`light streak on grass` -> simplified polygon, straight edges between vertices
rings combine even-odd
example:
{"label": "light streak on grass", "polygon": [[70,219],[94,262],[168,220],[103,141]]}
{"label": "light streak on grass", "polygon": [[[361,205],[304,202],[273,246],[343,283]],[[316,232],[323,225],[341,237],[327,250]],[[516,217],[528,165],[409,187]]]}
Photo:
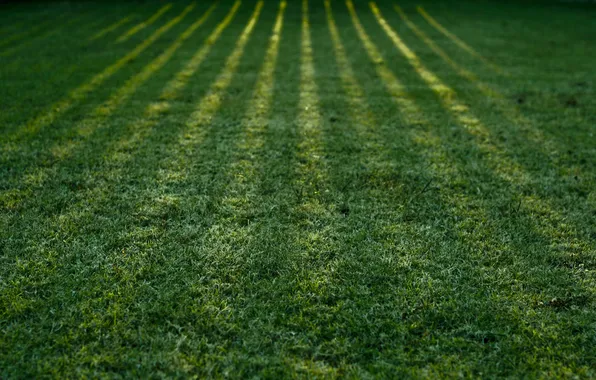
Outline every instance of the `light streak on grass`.
{"label": "light streak on grass", "polygon": [[[239,38],[232,52],[228,57],[220,73],[198,105],[196,110],[189,118],[180,132],[178,142],[173,144],[168,151],[170,155],[164,158],[164,169],[158,172],[157,186],[159,195],[155,198],[149,190],[144,197],[148,198],[138,206],[138,213],[145,214],[161,204],[166,206],[178,203],[177,195],[165,194],[162,186],[167,182],[183,179],[188,172],[189,162],[185,161],[184,157],[187,151],[201,145],[206,133],[207,125],[211,119],[220,109],[222,97],[229,86],[237,69],[251,35],[258,20],[264,2],[259,0],[250,19]],[[126,239],[136,239],[149,233],[145,227],[137,225],[126,233]],[[219,36],[231,21],[241,2],[236,3],[224,21],[217,29],[215,37]],[[168,98],[176,95],[171,92],[172,86],[166,86],[164,92],[168,92]],[[214,39],[208,38],[205,43],[208,47],[213,43]],[[175,90],[181,90],[181,86],[175,86]],[[186,69],[181,73],[189,73]],[[181,84],[185,82],[177,81]]]}
{"label": "light streak on grass", "polygon": [[[381,134],[378,120],[372,111],[364,90],[357,78],[341,38],[333,13],[330,0],[325,0],[327,20],[343,90],[348,107],[347,114],[347,123],[356,133],[356,142],[362,149],[361,153],[356,153],[353,158],[360,166],[369,167],[378,167],[382,166],[391,168],[394,164],[388,143]],[[399,210],[405,212],[402,205],[397,205],[392,201],[384,201],[383,212],[391,213]],[[399,223],[391,222],[385,223],[373,222],[380,224],[379,229],[386,231],[401,229]],[[369,199],[379,198],[370,188],[365,196]],[[375,260],[385,260],[389,252],[382,255],[375,254]]]}
{"label": "light streak on grass", "polygon": [[429,37],[411,21],[399,6],[395,5],[394,8],[408,27],[432,50],[448,64],[457,71],[459,75],[467,79],[475,85],[485,96],[492,97],[499,97],[500,95],[490,87],[480,82],[479,78],[472,72],[460,66],[454,61]]}
{"label": "light streak on grass", "polygon": [[[534,127],[533,122],[521,114],[516,108],[509,105],[508,100],[500,93],[481,81],[474,73],[462,67],[456,62],[442,49],[424,32],[414,24],[400,7],[395,4],[395,9],[407,26],[438,56],[462,77],[466,79],[470,82],[484,95],[489,98],[496,100],[495,104],[502,117],[511,124],[517,126],[516,133],[523,131],[526,138],[532,142],[534,148],[540,149],[542,153],[548,156],[549,152],[558,150],[558,143],[546,137],[539,128]],[[579,167],[570,168],[570,172],[580,172]]]}
{"label": "light streak on grass", "polygon": [[328,25],[339,70],[340,79],[349,104],[349,112],[352,118],[355,122],[353,126],[359,134],[359,138],[362,143],[368,142],[373,144],[372,148],[375,152],[381,149],[375,135],[370,132],[376,129],[376,123],[369,109],[363,89],[357,81],[352,67],[349,61],[334,18],[331,7],[330,0],[325,0],[325,5]]}
{"label": "light streak on grass", "polygon": [[[185,126],[179,135],[178,144],[180,152],[200,145],[204,141],[207,126],[220,108],[223,96],[230,85],[244,52],[247,43],[258,20],[263,5],[263,1],[259,1],[256,5],[255,9],[249,21],[238,40],[234,49],[227,59],[223,68],[218,76],[187,121]],[[186,177],[186,163],[181,156],[174,156],[169,159],[168,165],[169,169],[162,173],[164,181],[175,180],[180,180]],[[181,72],[184,76],[185,71]],[[179,84],[176,84],[175,90]]]}
{"label": "light streak on grass", "polygon": [[[62,161],[70,157],[76,149],[80,147],[103,123],[108,117],[132,95],[133,95],[140,86],[152,77],[151,76],[160,69],[171,59],[173,55],[192,34],[202,25],[213,10],[215,6],[215,4],[205,12],[205,14],[188,28],[159,56],[142,69],[143,70],[131,78],[105,102],[93,110],[87,118],[77,124],[76,131],[78,138],[69,141],[64,145],[52,147],[51,151],[56,161]],[[25,176],[25,182],[33,184],[39,184],[45,181],[51,170],[47,168],[41,168],[34,172]],[[180,22],[196,5],[191,4],[176,18],[172,20],[173,24]]]}
{"label": "light streak on grass", "polygon": [[[107,178],[120,178],[122,170],[134,157],[134,153],[139,143],[147,138],[159,121],[159,117],[169,108],[169,103],[163,102],[159,102],[148,105],[141,120],[130,124],[125,128],[133,134],[128,138],[114,141],[101,156],[106,157],[103,167],[109,167],[113,169],[101,171],[101,175]],[[109,201],[111,194],[109,190],[110,183],[105,181],[104,186],[98,186],[88,190],[81,197],[83,201],[71,205],[49,224],[59,229],[63,226],[75,225],[90,214],[93,209]],[[211,36],[218,35],[230,24],[240,5],[240,1],[236,1],[225,18],[216,27]],[[180,73],[166,85],[162,91],[162,96],[167,94],[170,99],[177,97],[184,88],[186,81],[177,87],[178,92],[171,93],[172,83],[181,83]],[[185,39],[204,22],[218,4],[214,4],[205,12],[206,13],[183,33]],[[206,54],[197,54],[187,63],[187,69],[182,71],[187,74],[193,74],[187,70],[190,65],[197,71]],[[217,38],[207,38],[199,53],[204,52],[204,47],[211,47]],[[185,74],[184,78],[189,79]]]}
{"label": "light streak on grass", "polygon": [[89,41],[93,41],[98,39],[115,30],[121,26],[129,22],[133,17],[133,15],[129,15],[99,31],[89,39]]}
{"label": "light streak on grass", "polygon": [[280,41],[283,24],[284,13],[287,5],[286,0],[281,0],[279,9],[262,66],[253,93],[245,118],[245,123],[244,132],[238,140],[237,145],[239,156],[249,158],[239,160],[233,166],[233,171],[230,175],[233,188],[233,183],[241,184],[255,177],[256,173],[256,164],[253,159],[257,151],[262,148],[264,144],[262,135],[266,128],[269,119],[273,93],[275,69],[277,62]]}
{"label": "light streak on grass", "polygon": [[[271,105],[263,104],[264,131],[246,119],[267,63],[278,2],[266,4],[230,85],[199,146],[179,150],[178,138],[190,113],[220,73],[256,2],[224,31],[193,79],[181,78],[180,98],[169,102],[158,97],[212,31],[200,30],[124,105],[66,161],[54,165],[42,145],[62,143],[73,135],[70,122],[21,148],[1,171],[9,176],[2,188],[24,189],[17,174],[38,165],[52,165],[52,178],[34,190],[34,196],[14,210],[0,203],[0,312],[4,326],[0,351],[8,377],[74,373],[84,376],[137,376],[224,377],[234,372],[250,376],[356,377],[433,376],[487,374],[517,377],[590,375],[591,344],[594,331],[594,256],[587,259],[580,251],[569,261],[533,229],[535,219],[559,235],[547,214],[503,210],[518,193],[492,173],[471,140],[390,42],[367,8],[357,9],[372,38],[392,60],[371,62],[343,7],[325,21],[321,3],[310,2],[310,26],[320,103],[322,160],[328,169],[330,192],[319,200],[330,212],[320,218],[299,208],[308,201],[298,197],[297,154],[301,48],[300,4],[288,2],[274,75]],[[186,20],[135,61],[135,70],[118,81],[101,100],[74,108],[67,116],[75,125],[173,42],[194,20]],[[396,71],[424,115],[409,116],[420,124],[408,126],[377,71],[383,66]],[[524,193],[553,193],[553,202],[585,204],[570,188],[546,189],[551,184],[538,178]],[[161,173],[180,157],[187,175],[184,182],[159,182]],[[573,129],[560,134],[561,143],[585,145]],[[210,30],[225,16],[227,8],[211,15]],[[526,161],[535,169],[543,169],[540,158]],[[81,47],[97,29],[81,34]],[[587,217],[582,226],[588,235],[593,224]],[[111,64],[125,53],[106,54]],[[539,75],[541,68],[528,62],[527,69]],[[587,144],[576,158],[590,157]],[[25,84],[6,82],[16,90]],[[537,106],[525,112],[545,112]],[[558,117],[555,109],[543,116]]]}
{"label": "light streak on grass", "polygon": [[503,70],[499,67],[485,58],[479,53],[474,49],[454,34],[449,31],[444,27],[437,21],[426,12],[423,7],[419,6],[418,5],[417,9],[420,14],[437,30],[447,37],[454,43],[462,49],[471,55],[480,60],[492,69],[500,74],[504,74]]}
{"label": "light streak on grass", "polygon": [[[380,77],[384,83],[407,123],[414,120],[424,127],[423,131],[417,130],[411,137],[412,142],[416,145],[421,155],[427,159],[433,176],[448,188],[450,183],[459,182],[464,174],[460,165],[455,163],[451,153],[440,137],[432,131],[431,124],[407,93],[403,93],[404,87],[393,75],[383,74],[383,66],[378,64],[376,67]],[[496,254],[516,252],[516,246],[503,240],[497,229],[490,233],[488,241],[485,232],[496,227],[498,223],[493,224],[490,211],[466,191],[455,192],[446,190],[440,192],[440,198],[449,208],[449,212],[461,221],[457,225],[460,236],[471,248],[474,255],[487,255],[487,247],[498,247]],[[519,207],[524,210],[531,221],[531,226],[534,234],[548,241],[552,250],[563,250],[579,252],[590,252],[590,244],[578,238],[576,231],[566,221],[564,216],[550,205],[548,201],[532,196],[523,196]],[[379,52],[362,27],[350,0],[346,1],[356,30],[366,49],[368,55],[372,62],[379,62],[380,58]],[[491,280],[496,283],[503,281],[501,273],[495,273]],[[530,299],[535,296],[528,290],[523,298]],[[483,228],[469,228],[473,224],[477,224]],[[517,184],[506,178],[501,177],[506,182]],[[445,94],[444,88],[440,87],[441,93]],[[535,217],[540,214],[544,219]]]}
{"label": "light streak on grass", "polygon": [[136,25],[119,37],[116,41],[118,43],[124,42],[140,31],[147,27],[151,25],[155,22],[165,13],[172,7],[171,2],[161,8],[153,15],[148,19]]}
{"label": "light streak on grass", "polygon": [[482,149],[489,154],[500,176],[510,182],[519,182],[524,180],[525,174],[520,166],[513,162],[505,156],[503,151],[490,143],[490,132],[482,123],[482,122],[469,111],[469,107],[458,100],[455,91],[444,83],[433,73],[424,66],[417,56],[403,41],[382,16],[378,8],[375,3],[371,2],[370,6],[377,20],[383,29],[387,34],[395,46],[405,57],[416,72],[439,98],[443,104],[471,134],[477,137]]}
{"label": "light streak on grass", "polygon": [[241,3],[240,1],[236,1],[228,14],[224,19],[215,29],[205,41],[205,43],[201,49],[195,53],[191,60],[188,62],[183,70],[177,74],[175,80],[171,81],[161,95],[160,99],[167,100],[174,96],[177,96],[180,90],[185,86],[188,79],[194,75],[199,66],[204,60],[209,53],[212,47],[219,38],[223,32],[228,26],[234,17]]}
{"label": "light streak on grass", "polygon": [[[456,92],[445,84],[433,73],[424,66],[416,55],[403,41],[399,36],[389,25],[383,17],[375,3],[371,1],[370,6],[377,20],[397,48],[406,58],[410,64],[418,74],[436,94],[443,105],[467,132],[474,137],[476,146],[485,154],[485,158],[497,176],[514,187],[522,187],[530,183],[530,174],[508,156],[504,148],[494,143],[489,129],[470,111],[469,107],[459,101]],[[590,244],[580,240],[577,231],[569,225],[562,211],[557,210],[549,200],[530,195],[520,195],[521,201],[520,208],[524,209],[531,215],[546,215],[548,220],[560,229],[559,235],[548,223],[541,226],[537,220],[535,228],[555,245],[559,245],[589,248]]]}
{"label": "light streak on grass", "polygon": [[159,97],[159,101],[153,103],[148,106],[145,111],[145,115],[141,121],[130,126],[129,129],[133,130],[134,134],[128,139],[119,141],[116,144],[106,155],[119,162],[126,162],[131,159],[130,154],[125,154],[121,152],[129,152],[141,141],[147,137],[147,135],[158,122],[158,117],[166,112],[171,106],[170,101],[178,98],[187,84],[189,78],[193,76],[202,64],[211,48],[221,34],[228,26],[234,18],[241,3],[240,1],[236,1],[224,19],[218,24],[199,50],[191,58],[180,72],[171,80],[164,87]]}
{"label": "light streak on grass", "polygon": [[246,116],[248,123],[257,128],[261,128],[268,119],[268,115],[270,110],[273,92],[275,68],[277,63],[281,33],[283,26],[284,13],[287,5],[286,0],[281,0],[276,20],[262,67],[256,84],[251,102]]}
{"label": "light streak on grass", "polygon": [[419,132],[412,136],[412,141],[421,148],[422,152],[432,164],[435,171],[449,178],[454,178],[458,176],[456,168],[452,165],[447,152],[442,147],[442,140],[430,130],[430,123],[422,111],[413,100],[406,88],[384,64],[383,57],[374,43],[370,38],[363,27],[357,15],[351,0],[346,0],[346,4],[356,31],[360,39],[371,62],[375,63],[375,68],[392,99],[396,104],[401,113],[401,116],[408,127],[423,126],[424,130]]}
{"label": "light streak on grass", "polygon": [[[32,120],[18,127],[16,131],[11,135],[6,136],[4,149],[9,149],[10,145],[16,145],[12,148],[15,149],[17,144],[20,140],[35,134],[42,128],[51,124],[61,115],[73,106],[77,102],[83,100],[87,94],[94,90],[129,62],[137,57],[163,35],[182,20],[194,7],[196,3],[192,3],[184,9],[182,13],[158,29],[149,37],[122,58],[96,75],[89,81],[72,91],[63,99],[52,105],[48,111],[36,117]],[[114,103],[113,97],[108,103]],[[105,109],[106,105],[101,107]]]}
{"label": "light streak on grass", "polygon": [[297,122],[299,139],[297,156],[298,160],[298,174],[297,185],[301,192],[304,199],[302,206],[304,212],[315,215],[323,214],[325,209],[320,200],[322,191],[327,190],[328,175],[322,158],[323,150],[321,145],[322,131],[322,116],[319,108],[320,101],[318,96],[319,90],[315,80],[315,69],[313,59],[313,53],[308,12],[308,0],[302,0],[302,29],[300,75],[299,113],[297,117]]}
{"label": "light streak on grass", "polygon": [[346,0],[346,4],[351,15],[352,21],[357,33],[363,44],[368,55],[372,62],[376,64],[375,68],[379,76],[383,79],[383,83],[386,85],[389,92],[402,110],[407,123],[414,125],[419,124],[422,120],[422,114],[416,105],[408,96],[406,88],[399,82],[395,76],[384,64],[384,60],[380,52],[365,31],[358,18],[351,0]]}
{"label": "light streak on grass", "polygon": [[[233,267],[239,262],[247,263],[256,261],[259,254],[249,247],[249,242],[245,239],[256,234],[255,224],[251,223],[250,210],[264,202],[264,198],[258,194],[258,188],[264,178],[261,170],[264,163],[259,154],[264,145],[263,137],[270,121],[274,82],[285,9],[287,5],[285,0],[281,0],[280,4],[263,62],[261,66],[257,79],[252,91],[252,95],[244,115],[242,123],[242,130],[236,140],[235,147],[231,161],[226,167],[224,177],[225,188],[219,198],[220,207],[227,211],[220,214],[213,225],[209,227],[204,236],[214,237],[208,239],[206,252],[211,251],[211,244],[215,243],[213,250],[217,255],[207,261],[216,262],[228,268]],[[231,246],[241,249],[233,249],[228,253],[223,252],[222,246]],[[246,215],[248,223],[241,222]],[[218,283],[215,279],[212,284]]]}
{"label": "light streak on grass", "polygon": [[194,129],[209,122],[215,114],[221,105],[222,96],[230,85],[244,52],[246,46],[257,22],[263,5],[263,1],[259,1],[256,6],[254,11],[248,23],[236,44],[235,49],[228,58],[224,67],[221,73],[206,95],[197,107],[197,109],[191,116],[188,122],[187,127]]}
{"label": "light streak on grass", "polygon": [[[107,178],[120,178],[122,170],[134,157],[132,153],[139,142],[146,138],[158,122],[161,114],[170,106],[166,103],[161,102],[151,104],[147,107],[141,120],[127,126],[128,130],[134,132],[128,139],[115,141],[103,155],[106,159],[101,174]],[[88,189],[82,196],[81,201],[71,205],[57,216],[53,216],[48,221],[48,235],[54,230],[61,231],[79,223],[93,213],[94,210],[108,203],[112,194],[110,190],[111,182],[104,182],[102,186],[98,186]],[[191,67],[197,69],[204,58],[205,46],[211,46],[215,39],[207,38],[203,47],[188,63],[182,78],[178,75],[170,81],[170,85],[165,85],[161,95],[167,94],[170,99],[180,94],[171,92],[172,82],[180,83],[175,89],[182,91],[189,74],[193,74],[187,69]],[[178,40],[163,54],[170,53],[192,34],[199,26],[203,24],[214,9],[217,4],[213,4],[202,17],[185,30]],[[238,9],[241,1],[237,1],[231,9],[226,17],[216,28],[211,37],[220,35],[223,30],[231,21]],[[84,317],[90,320],[95,316],[91,314]],[[106,166],[113,169],[105,170]],[[118,302],[125,302],[120,298]]]}

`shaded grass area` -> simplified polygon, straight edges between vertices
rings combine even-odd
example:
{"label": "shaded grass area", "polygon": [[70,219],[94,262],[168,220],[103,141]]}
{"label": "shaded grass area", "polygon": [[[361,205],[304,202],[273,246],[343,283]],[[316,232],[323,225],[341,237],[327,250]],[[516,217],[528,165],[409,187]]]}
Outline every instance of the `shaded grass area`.
{"label": "shaded grass area", "polygon": [[[594,60],[594,8],[585,4],[462,2],[405,2],[264,2],[174,3],[163,12],[164,2],[3,5],[12,15],[0,30],[0,100],[0,372],[3,377],[74,376],[354,377],[435,376],[593,377],[596,364],[596,202]],[[37,29],[31,23],[65,19]],[[544,26],[555,20],[556,33]]]}

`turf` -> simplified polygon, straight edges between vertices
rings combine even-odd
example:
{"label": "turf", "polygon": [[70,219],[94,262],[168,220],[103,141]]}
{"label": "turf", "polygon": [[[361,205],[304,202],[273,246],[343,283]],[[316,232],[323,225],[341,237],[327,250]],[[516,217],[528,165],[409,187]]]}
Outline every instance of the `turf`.
{"label": "turf", "polygon": [[592,3],[533,1],[387,1],[235,2],[73,2],[2,4],[0,17],[0,377],[222,377],[245,378],[596,377],[596,70],[596,6]]}

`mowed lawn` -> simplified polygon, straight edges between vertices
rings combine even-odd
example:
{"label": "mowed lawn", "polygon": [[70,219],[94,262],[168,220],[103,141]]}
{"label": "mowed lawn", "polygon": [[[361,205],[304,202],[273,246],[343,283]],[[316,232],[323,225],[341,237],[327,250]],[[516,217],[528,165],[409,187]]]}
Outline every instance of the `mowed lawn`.
{"label": "mowed lawn", "polygon": [[508,1],[295,1],[222,0],[217,2],[38,2],[0,5],[0,378],[65,377],[401,378],[406,377],[596,377],[596,4],[584,2]]}

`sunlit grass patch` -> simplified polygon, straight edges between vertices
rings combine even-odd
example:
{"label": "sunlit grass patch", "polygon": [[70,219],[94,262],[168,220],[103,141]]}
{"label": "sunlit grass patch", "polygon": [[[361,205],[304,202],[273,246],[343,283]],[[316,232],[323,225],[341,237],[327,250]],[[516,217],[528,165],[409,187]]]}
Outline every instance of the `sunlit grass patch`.
{"label": "sunlit grass patch", "polygon": [[[36,117],[25,125],[20,127],[13,135],[7,137],[7,143],[13,140],[19,140],[26,136],[35,134],[40,129],[49,125],[61,114],[73,106],[74,103],[84,98],[87,94],[95,89],[111,76],[128,63],[139,55],[171,28],[178,23],[194,8],[194,3],[185,8],[182,13],[158,29],[149,37],[124,56],[95,76],[88,82],[69,92],[68,96],[59,102],[51,106],[48,111]],[[109,112],[111,102],[103,106],[98,112],[105,114]],[[127,87],[120,91],[126,91]]]}
{"label": "sunlit grass patch", "polygon": [[92,41],[98,39],[104,36],[117,29],[121,26],[129,22],[130,22],[134,15],[129,15],[124,17],[118,21],[106,27],[95,34],[88,40]]}
{"label": "sunlit grass patch", "polygon": [[[242,34],[240,36],[237,42],[234,50],[227,59],[222,71],[215,82],[211,84],[207,93],[201,100],[194,111],[186,121],[184,130],[180,132],[178,142],[181,151],[188,150],[192,151],[201,145],[206,129],[221,106],[223,96],[225,91],[230,84],[244,52],[245,47],[258,20],[264,2],[260,1],[256,5],[255,10]],[[164,173],[166,181],[174,179],[181,180],[185,179],[184,173],[186,169],[184,162],[177,162],[182,157],[172,156],[172,162],[166,172]],[[208,39],[208,44],[213,42]],[[231,13],[232,18],[234,13]]]}
{"label": "sunlit grass patch", "polygon": [[[143,83],[150,79],[154,73],[165,65],[175,52],[203,21],[199,19],[199,21],[193,25],[184,33],[167,49],[153,61],[143,68],[143,70],[131,78],[121,87],[114,92],[107,101],[95,108],[90,115],[78,123],[75,128],[76,133],[76,137],[64,144],[59,144],[49,147],[53,160],[59,162],[69,158],[82,142],[92,136],[111,114],[130,98]],[[164,27],[163,32],[172,27],[183,19],[195,6],[190,4],[183,12]],[[35,178],[39,185],[50,172],[45,168],[34,173],[28,174],[26,176]]]}
{"label": "sunlit grass patch", "polygon": [[[454,90],[447,86],[434,74],[426,69],[417,57],[386,22],[375,3],[371,3],[371,8],[377,19],[397,47],[405,56],[416,71],[438,96],[443,101],[445,108],[449,110],[464,128],[477,136],[476,140],[480,149],[486,151],[486,158],[496,169],[497,173],[510,183],[521,187],[531,179],[531,175],[509,157],[503,148],[493,143],[494,138],[488,128],[470,111],[468,106],[460,103]],[[563,217],[545,201],[541,207],[550,210],[553,218],[560,221]],[[522,202],[524,206],[532,207],[535,202]],[[573,234],[565,238],[574,239]]]}
{"label": "sunlit grass patch", "polygon": [[490,67],[498,73],[502,73],[504,71],[502,69],[489,61],[485,58],[473,48],[459,38],[448,30],[430,15],[426,11],[423,7],[419,6],[418,5],[417,9],[420,14],[434,27],[458,46],[465,51],[470,54],[479,59]]}
{"label": "sunlit grass patch", "polygon": [[596,153],[593,142],[595,74],[591,67],[594,27],[586,5],[471,1],[259,1],[167,2],[152,0],[143,3],[85,2],[8,3],[0,5],[0,56],[0,99],[0,377],[136,377],[263,378],[594,377],[596,270]]}
{"label": "sunlit grass patch", "polygon": [[146,28],[154,23],[172,7],[172,3],[165,5],[159,9],[156,13],[146,20],[134,26],[127,31],[118,38],[116,42],[120,43],[125,41],[141,31],[141,30]]}

